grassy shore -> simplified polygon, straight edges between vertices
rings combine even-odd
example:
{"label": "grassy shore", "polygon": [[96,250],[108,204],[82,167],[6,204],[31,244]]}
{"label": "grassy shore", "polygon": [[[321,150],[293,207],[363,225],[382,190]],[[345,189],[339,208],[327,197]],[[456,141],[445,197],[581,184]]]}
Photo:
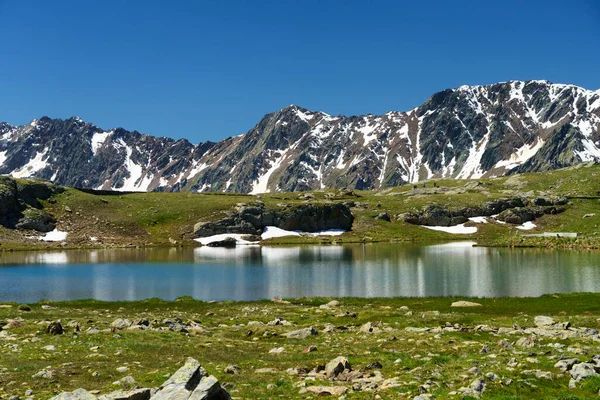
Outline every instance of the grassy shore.
{"label": "grassy shore", "polygon": [[[185,298],[172,302],[153,299],[135,302],[116,302],[82,301],[30,304],[31,311],[22,311],[16,303],[0,307],[2,326],[18,320],[0,334],[0,399],[17,395],[26,399],[29,392],[37,399],[80,387],[104,393],[131,386],[157,387],[189,357],[197,358],[208,372],[218,377],[235,399],[270,398],[303,399],[314,395],[299,392],[312,385],[347,387],[346,397],[355,399],[392,398],[412,398],[424,390],[440,398],[461,398],[460,389],[469,386],[474,379],[481,378],[487,383],[482,397],[492,399],[582,399],[597,396],[600,385],[600,377],[587,378],[569,389],[569,376],[553,366],[561,358],[577,358],[585,362],[600,353],[597,336],[566,337],[564,328],[550,332],[556,337],[528,331],[537,315],[552,316],[556,322],[569,322],[574,329],[600,328],[600,294],[573,294],[526,298],[474,299],[481,307],[456,308],[449,306],[456,298],[341,298],[338,305],[324,306],[333,299],[303,298],[279,302],[268,301],[207,303]],[[363,372],[363,383],[330,381],[308,372],[339,356],[347,357],[353,369]],[[132,321],[146,319],[152,329],[111,329],[111,323],[120,318]],[[286,338],[283,333],[311,326],[319,333],[303,339]],[[60,336],[43,332],[49,323],[60,319],[66,331]],[[112,383],[131,375],[136,384]],[[231,365],[239,366],[239,374],[228,374],[225,369]],[[168,328],[175,320],[185,331],[176,332]],[[46,377],[32,377],[41,371],[51,371]],[[373,362],[381,363],[381,368],[368,369]],[[316,346],[316,351],[304,352],[307,346]],[[372,333],[363,327],[370,322],[373,328]],[[284,348],[278,355],[270,350]],[[42,309],[42,304],[49,304],[52,309]],[[530,339],[530,344],[523,344],[523,337]],[[118,372],[117,367],[127,367],[126,371]],[[279,319],[281,325],[268,325]],[[369,386],[369,378],[378,383]],[[81,333],[75,333],[77,323]]]}
{"label": "grassy shore", "polygon": [[[196,245],[191,236],[194,224],[199,221],[213,221],[224,217],[238,203],[250,203],[260,199],[268,207],[276,208],[314,202],[320,203],[353,201],[357,205],[351,209],[355,219],[352,230],[339,237],[292,237],[272,239],[269,244],[352,242],[428,242],[452,240],[475,240],[482,244],[496,246],[523,246],[598,249],[600,245],[600,165],[588,163],[565,169],[490,179],[468,180],[436,180],[375,191],[356,191],[351,194],[337,190],[324,190],[301,193],[275,193],[258,196],[227,193],[115,193],[93,194],[73,189],[68,189],[43,202],[45,209],[57,218],[59,230],[68,232],[67,243],[45,243],[36,239],[37,233],[12,230],[0,227],[1,250],[14,250],[63,247],[67,248]],[[519,231],[514,225],[497,223],[477,224],[478,232],[470,235],[452,234],[432,230],[403,222],[397,218],[400,214],[434,204],[452,209],[480,205],[486,201],[516,196],[531,198],[537,196],[565,196],[570,200],[565,212],[557,215],[546,215],[535,220],[536,228],[530,231]],[[546,239],[526,238],[522,235],[542,232],[573,232],[579,234],[577,239],[550,238]],[[375,218],[381,212],[387,212],[392,220],[388,222]]]}

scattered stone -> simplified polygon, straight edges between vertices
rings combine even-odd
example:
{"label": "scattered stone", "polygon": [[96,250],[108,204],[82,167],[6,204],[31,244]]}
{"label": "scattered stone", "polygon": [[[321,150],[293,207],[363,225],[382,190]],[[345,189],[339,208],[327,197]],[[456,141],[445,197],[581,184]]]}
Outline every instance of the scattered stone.
{"label": "scattered stone", "polygon": [[515,344],[516,347],[527,348],[532,348],[534,347],[536,343],[536,339],[535,335],[531,335],[529,336],[520,338]]}
{"label": "scattered stone", "polygon": [[590,363],[580,363],[573,366],[570,372],[571,377],[577,382],[581,381],[583,379],[594,376],[598,375],[595,369],[595,365]]}
{"label": "scattered stone", "polygon": [[31,307],[25,304],[22,304],[18,306],[18,309],[21,311],[29,312],[31,311]]}
{"label": "scattered stone", "polygon": [[151,396],[151,389],[147,388],[143,388],[139,389],[134,389],[129,391],[119,390],[110,393],[102,396],[98,397],[98,400],[149,400]]}
{"label": "scattered stone", "polygon": [[310,386],[301,390],[300,393],[304,393],[308,392],[316,394],[318,396],[324,396],[329,395],[340,396],[345,394],[348,390],[348,388],[343,386]]}
{"label": "scattered stone", "polygon": [[266,373],[276,373],[277,371],[276,369],[272,368],[260,368],[255,370],[255,373],[263,374]]}
{"label": "scattered stone", "polygon": [[50,399],[52,400],[97,400],[97,397],[84,389],[80,388],[72,392],[64,392]]}
{"label": "scattered stone", "polygon": [[474,302],[466,301],[456,301],[451,304],[451,307],[481,307],[482,305],[482,304]]}
{"label": "scattered stone", "polygon": [[293,331],[284,334],[282,335],[288,338],[299,339],[305,339],[310,336],[313,335],[317,335],[318,331],[312,327],[307,327],[309,328],[305,328]]}
{"label": "scattered stone", "polygon": [[120,366],[122,367],[117,367],[116,370],[117,372],[122,373],[127,372],[129,369],[129,367],[125,366]]}
{"label": "scattered stone", "polygon": [[285,349],[282,347],[278,347],[280,348],[274,348],[269,351],[269,354],[274,355],[278,355],[284,351]]}
{"label": "scattered stone", "polygon": [[124,319],[118,318],[120,319],[117,319],[111,323],[111,327],[118,330],[123,330],[133,325],[132,324],[128,319]]}
{"label": "scattered stone", "polygon": [[267,386],[267,390],[273,390],[277,388],[277,386],[273,384],[268,384]]}
{"label": "scattered stone", "polygon": [[566,372],[570,371],[573,367],[573,366],[582,362],[578,359],[574,358],[570,359],[566,359],[558,361],[554,366],[555,368],[559,368],[562,372]]}
{"label": "scattered stone", "polygon": [[230,365],[226,367],[224,371],[227,374],[238,374],[240,373],[240,369],[239,366],[235,365]]}
{"label": "scattered stone", "polygon": [[50,379],[54,378],[54,371],[49,369],[44,369],[31,376],[34,378]]}
{"label": "scattered stone", "polygon": [[45,331],[49,334],[54,335],[64,334],[64,329],[59,321],[54,321],[56,322],[51,322],[47,327]]}
{"label": "scattered stone", "polygon": [[546,316],[536,316],[534,319],[534,323],[539,327],[541,328],[550,326],[554,324],[554,322],[553,318]]}
{"label": "scattered stone", "polygon": [[311,346],[308,346],[303,349],[303,353],[308,353],[317,351],[317,347],[313,345],[309,345]]}
{"label": "scattered stone", "polygon": [[44,310],[53,310],[57,308],[49,305],[43,305],[40,307]]}
{"label": "scattered stone", "polygon": [[345,370],[351,371],[351,366],[347,358],[340,356],[327,363],[325,367],[325,374],[327,378],[334,378]]}
{"label": "scattered stone", "polygon": [[46,345],[48,346],[44,346],[42,349],[46,351],[56,351],[56,347],[53,345]]}
{"label": "scattered stone", "polygon": [[366,366],[366,369],[381,369],[383,368],[382,364],[377,361],[371,363]]}

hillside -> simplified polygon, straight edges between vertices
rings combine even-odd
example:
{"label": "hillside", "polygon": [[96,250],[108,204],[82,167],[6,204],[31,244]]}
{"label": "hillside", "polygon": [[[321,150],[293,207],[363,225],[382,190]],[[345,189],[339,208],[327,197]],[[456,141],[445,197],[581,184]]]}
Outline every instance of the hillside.
{"label": "hillside", "polygon": [[[264,243],[316,243],[390,241],[422,241],[474,239],[481,244],[510,245],[547,245],[567,247],[571,246],[597,248],[600,243],[598,224],[600,216],[600,164],[584,163],[574,167],[553,171],[474,180],[440,179],[402,187],[371,191],[322,190],[299,193],[280,193],[257,196],[241,194],[215,193],[139,193],[95,192],[59,187],[34,181],[3,179],[27,191],[29,186],[49,185],[43,197],[26,204],[19,198],[15,201],[23,205],[19,210],[20,216],[46,214],[52,219],[57,230],[68,233],[67,239],[56,242],[45,242],[38,239],[43,233],[28,229],[16,229],[6,222],[0,227],[0,240],[3,250],[24,248],[183,245],[199,245],[194,239],[194,225],[200,221],[215,221],[229,216],[239,203],[250,204],[260,201],[267,208],[280,210],[305,204],[346,204],[354,217],[352,230],[336,237],[288,237],[272,239]],[[454,234],[422,227],[405,221],[406,213],[423,211],[423,207],[437,205],[453,212],[466,208],[475,209],[493,200],[517,198],[531,202],[546,198],[565,198],[560,213],[535,216],[533,229],[525,231],[517,228],[519,224],[502,222],[487,216],[487,223],[468,221],[463,226],[476,228],[476,232],[469,234]],[[568,232],[579,233],[576,239],[527,238],[522,235],[541,232]],[[4,195],[9,192],[5,186],[0,192]]]}
{"label": "hillside", "polygon": [[438,178],[477,179],[517,173],[551,170],[600,159],[600,93],[571,85],[555,84],[545,81],[511,81],[485,86],[463,86],[434,94],[422,105],[407,112],[392,111],[383,115],[333,116],[292,105],[263,117],[257,125],[245,134],[228,138],[217,143],[208,142],[195,145],[184,139],[159,138],[120,128],[105,130],[78,118],[63,120],[44,117],[23,126],[0,124],[0,173],[17,178],[40,178],[71,187],[125,191],[161,191],[262,193],[289,192],[341,188],[364,190],[381,189]]}

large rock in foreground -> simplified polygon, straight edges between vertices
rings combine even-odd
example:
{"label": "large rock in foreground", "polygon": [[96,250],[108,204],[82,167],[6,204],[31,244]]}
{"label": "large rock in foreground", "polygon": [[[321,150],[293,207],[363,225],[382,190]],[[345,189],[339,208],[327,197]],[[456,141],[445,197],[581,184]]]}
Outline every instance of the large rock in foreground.
{"label": "large rock in foreground", "polygon": [[183,366],[177,371],[157,389],[135,389],[127,392],[120,390],[98,397],[81,388],[71,392],[64,392],[50,400],[146,400],[150,399],[155,400],[231,400],[229,393],[222,388],[216,377],[212,376],[208,376],[207,372],[201,367],[198,361],[192,358],[188,358]]}

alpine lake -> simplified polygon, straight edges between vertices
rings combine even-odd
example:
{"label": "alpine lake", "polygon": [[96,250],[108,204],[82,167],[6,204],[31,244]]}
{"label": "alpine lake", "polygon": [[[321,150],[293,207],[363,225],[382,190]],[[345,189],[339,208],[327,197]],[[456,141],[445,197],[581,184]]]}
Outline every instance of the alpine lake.
{"label": "alpine lake", "polygon": [[428,297],[451,296],[474,297],[535,297],[545,294],[583,292],[600,292],[600,253],[591,251],[568,251],[544,249],[475,247],[473,242],[454,242],[444,244],[422,245],[384,243],[319,246],[239,246],[233,249],[205,247],[189,248],[161,248],[7,252],[0,254],[0,301],[33,302],[45,299],[56,301],[91,299],[110,301],[129,301],[156,298],[172,300],[186,295],[203,301],[244,300],[309,297]]}

